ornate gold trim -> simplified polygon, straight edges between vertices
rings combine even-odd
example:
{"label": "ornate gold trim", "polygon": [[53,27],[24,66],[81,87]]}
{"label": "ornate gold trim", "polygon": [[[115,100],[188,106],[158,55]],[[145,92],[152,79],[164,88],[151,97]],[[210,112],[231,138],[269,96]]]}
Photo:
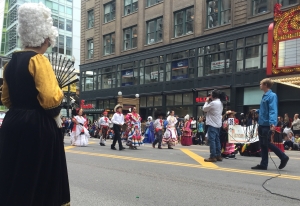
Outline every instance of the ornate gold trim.
{"label": "ornate gold trim", "polygon": [[70,202],[62,205],[60,206],[70,206]]}

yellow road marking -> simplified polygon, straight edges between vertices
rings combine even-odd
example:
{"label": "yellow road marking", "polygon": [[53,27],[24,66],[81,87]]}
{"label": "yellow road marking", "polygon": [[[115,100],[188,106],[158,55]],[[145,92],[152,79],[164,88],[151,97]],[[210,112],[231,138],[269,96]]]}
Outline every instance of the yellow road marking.
{"label": "yellow road marking", "polygon": [[[248,174],[262,176],[269,177],[273,177],[278,174],[276,173],[259,172],[248,170],[243,170],[231,168],[211,167],[207,167],[197,164],[191,164],[176,162],[158,160],[146,159],[142,158],[138,158],[126,156],[111,155],[107,154],[96,153],[86,152],[71,150],[67,150],[66,152],[70,153],[88,155],[92,156],[105,157],[110,158],[127,160],[143,162],[161,164],[177,166],[206,169],[220,171],[230,172],[244,174]],[[300,176],[286,175],[282,175],[278,178],[297,180],[300,180]]]}
{"label": "yellow road marking", "polygon": [[64,147],[65,149],[66,150],[74,148],[76,146],[68,146]]}
{"label": "yellow road marking", "polygon": [[210,162],[205,162],[203,157],[202,157],[191,151],[187,149],[179,149],[183,152],[196,161],[202,165],[202,166],[207,167],[213,168],[217,168],[219,167],[215,164]]}

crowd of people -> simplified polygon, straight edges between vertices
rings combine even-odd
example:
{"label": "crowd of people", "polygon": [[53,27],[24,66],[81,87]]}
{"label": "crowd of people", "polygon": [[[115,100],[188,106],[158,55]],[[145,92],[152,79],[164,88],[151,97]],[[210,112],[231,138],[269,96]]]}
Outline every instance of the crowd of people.
{"label": "crowd of people", "polygon": [[[170,149],[178,143],[185,146],[194,145],[208,145],[209,143],[207,138],[209,125],[207,124],[206,116],[201,116],[197,119],[188,115],[180,117],[172,111],[166,115],[159,111],[155,113],[155,120],[150,115],[145,123],[142,119],[133,106],[124,117],[124,124],[120,129],[120,136],[122,141],[131,149],[135,149],[145,143],[151,143],[155,149],[156,143],[161,150],[163,142]],[[99,119],[92,122],[81,109],[77,109],[72,118],[62,117],[62,131],[64,135],[70,136],[72,145],[77,146],[88,146],[88,138],[92,137],[100,139],[99,145],[106,146],[106,139],[114,139],[115,133],[113,127],[114,124],[105,110]],[[247,150],[242,150],[242,144],[234,144],[228,142],[228,119],[233,117],[235,125],[247,126],[256,125],[258,122],[258,114],[252,111],[245,115],[241,112],[237,118],[236,112],[229,110],[223,114],[219,135],[221,151],[221,156],[227,158],[235,158],[235,155],[239,152],[243,155],[256,156],[260,156],[260,146],[258,142],[247,145]],[[295,114],[293,120],[288,117],[288,114],[284,114],[284,119],[279,115],[276,127],[277,136],[279,136],[275,142],[281,150],[300,150],[300,122],[299,115]]]}

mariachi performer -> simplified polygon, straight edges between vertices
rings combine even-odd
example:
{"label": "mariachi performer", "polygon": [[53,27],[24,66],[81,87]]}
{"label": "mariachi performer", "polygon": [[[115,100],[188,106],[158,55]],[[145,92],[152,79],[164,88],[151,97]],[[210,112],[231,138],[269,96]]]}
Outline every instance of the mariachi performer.
{"label": "mariachi performer", "polygon": [[84,126],[87,120],[82,116],[83,112],[84,111],[80,108],[79,107],[76,111],[77,114],[72,120],[74,124],[73,129],[71,133],[71,144],[74,146],[87,146],[88,144],[88,139],[90,136],[89,132],[88,131]]}
{"label": "mariachi performer", "polygon": [[175,146],[177,142],[177,133],[176,128],[175,126],[178,120],[177,119],[174,115],[175,114],[174,111],[171,111],[171,112],[167,119],[168,124],[167,125],[165,133],[164,132],[163,142],[164,146],[166,144],[168,145],[168,149],[173,149],[172,146]]}
{"label": "mariachi performer", "polygon": [[4,206],[13,205],[70,205],[70,195],[67,168],[61,130],[60,107],[63,97],[63,93],[59,86],[51,65],[48,59],[43,55],[50,45],[54,47],[58,34],[57,28],[53,27],[53,23],[50,9],[41,3],[24,3],[18,9],[18,34],[23,50],[18,52],[13,53],[10,62],[4,67],[3,86],[1,101],[9,109],[1,126],[0,143],[0,205]]}
{"label": "mariachi performer", "polygon": [[158,149],[162,149],[161,146],[162,142],[163,126],[163,116],[165,116],[164,114],[160,112],[156,112],[155,117],[157,118],[153,124],[155,133],[155,139],[153,143],[152,144],[152,145],[154,149],[156,145],[158,142]]}
{"label": "mariachi performer", "polygon": [[233,123],[232,124],[234,125],[239,124],[239,120],[236,118],[235,117],[236,112],[229,110],[225,112],[224,118],[223,125],[221,129],[220,135],[221,151],[222,151],[221,153],[222,157],[227,158],[235,158],[235,144],[233,143],[229,143],[228,140],[228,135],[229,123],[229,119],[234,119]]}
{"label": "mariachi performer", "polygon": [[102,116],[99,120],[100,136],[100,144],[101,146],[105,146],[105,142],[107,137],[109,126],[110,123],[111,125],[111,122],[107,116],[108,115],[107,111],[104,111],[103,114],[103,118]]}
{"label": "mariachi performer", "polygon": [[143,145],[142,137],[141,132],[141,119],[140,115],[136,112],[136,107],[132,107],[129,111],[131,112],[126,115],[125,119],[127,126],[127,137],[128,137],[127,141],[127,145],[128,145],[130,149],[137,149],[137,146],[139,146]]}

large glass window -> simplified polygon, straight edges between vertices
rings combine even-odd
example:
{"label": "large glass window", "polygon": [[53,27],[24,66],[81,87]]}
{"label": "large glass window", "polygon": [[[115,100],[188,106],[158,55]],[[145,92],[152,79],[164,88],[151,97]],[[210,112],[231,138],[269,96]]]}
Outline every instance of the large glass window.
{"label": "large glass window", "polygon": [[194,78],[195,66],[195,59],[194,54],[195,56],[195,50],[193,49],[191,50],[187,50],[180,52],[174,53],[170,56],[167,57],[167,61],[171,61],[166,64],[166,81],[183,79],[190,78]]}
{"label": "large glass window", "polygon": [[160,82],[164,80],[164,70],[163,66],[164,62],[162,55],[161,57],[155,57],[144,60],[141,61],[140,66],[140,84],[145,84],[149,83]]}
{"label": "large glass window", "polygon": [[87,42],[87,57],[88,59],[93,58],[93,52],[94,54],[93,50],[93,46],[94,48],[93,43],[93,39],[89,40]]}
{"label": "large glass window", "polygon": [[135,26],[130,28],[124,29],[124,50],[127,50],[132,48],[136,48],[137,46],[137,26]]}
{"label": "large glass window", "polygon": [[57,27],[58,29],[59,25],[59,21],[57,16],[52,16],[53,22],[53,26]]}
{"label": "large glass window", "polygon": [[163,19],[162,17],[148,22],[147,23],[147,44],[151,44],[157,42],[162,41],[163,35]]}
{"label": "large glass window", "polygon": [[232,59],[232,55],[233,43],[234,42],[231,41],[227,42],[223,42],[216,44],[200,48],[199,49],[198,66],[198,76],[203,76],[219,74],[228,73],[232,72],[233,64]]}
{"label": "large glass window", "polygon": [[207,28],[211,28],[225,24],[227,24],[231,22],[231,0],[207,0]]}
{"label": "large glass window", "polygon": [[94,75],[95,75],[94,71],[86,71],[85,74],[85,91],[90,91],[94,90],[94,83],[96,86],[96,82],[93,81],[95,80]]}
{"label": "large glass window", "polygon": [[68,20],[67,18],[66,23],[66,30],[72,32],[72,20]]}
{"label": "large glass window", "polygon": [[98,84],[98,89],[103,89],[114,88],[116,87],[116,66],[111,66],[113,67],[108,67],[101,69],[99,69],[98,76],[98,80],[100,74],[102,78],[101,83],[102,83],[101,88],[99,88],[99,86]]}
{"label": "large glass window", "polygon": [[59,20],[59,29],[65,30],[65,19],[60,17]]}
{"label": "large glass window", "polygon": [[139,80],[138,67],[137,69],[138,63],[136,62],[129,62],[131,63],[122,64],[121,79],[122,82],[121,85],[122,86],[138,85],[139,84]]}
{"label": "large glass window", "polygon": [[90,29],[88,28],[93,28],[94,26],[94,10],[89,10],[88,13],[88,23],[87,28]]}
{"label": "large glass window", "polygon": [[125,16],[134,12],[138,10],[138,0],[124,0],[124,14]]}
{"label": "large glass window", "polygon": [[59,35],[59,50],[58,50],[60,54],[65,54],[64,39],[65,37],[63,35]]}
{"label": "large glass window", "polygon": [[72,15],[72,8],[66,7],[66,12],[68,15]]}
{"label": "large glass window", "polygon": [[266,68],[267,60],[267,34],[263,34],[265,35],[257,35],[249,37],[243,38],[237,40],[237,48],[236,65],[237,71],[251,70],[255,69]]}
{"label": "large glass window", "polygon": [[164,0],[147,0],[147,5],[148,7],[161,2]]}
{"label": "large glass window", "polygon": [[104,55],[106,55],[111,54],[115,52],[115,33],[113,33],[111,34],[105,35],[103,39],[103,43]]}
{"label": "large glass window", "polygon": [[66,37],[66,55],[70,55],[71,57],[72,53],[72,37]]}
{"label": "large glass window", "polygon": [[194,8],[190,8],[177,12],[174,13],[174,36],[177,37],[187,34],[193,33],[193,28],[194,12]]}
{"label": "large glass window", "polygon": [[269,1],[267,0],[252,0],[252,15],[254,15],[267,12],[268,11],[268,7]]}
{"label": "large glass window", "polygon": [[295,4],[299,3],[298,2],[298,0],[278,0],[278,4],[279,3],[283,6],[287,6]]}
{"label": "large glass window", "polygon": [[104,5],[104,23],[111,21],[115,19],[115,1],[112,1],[108,3],[109,4]]}

